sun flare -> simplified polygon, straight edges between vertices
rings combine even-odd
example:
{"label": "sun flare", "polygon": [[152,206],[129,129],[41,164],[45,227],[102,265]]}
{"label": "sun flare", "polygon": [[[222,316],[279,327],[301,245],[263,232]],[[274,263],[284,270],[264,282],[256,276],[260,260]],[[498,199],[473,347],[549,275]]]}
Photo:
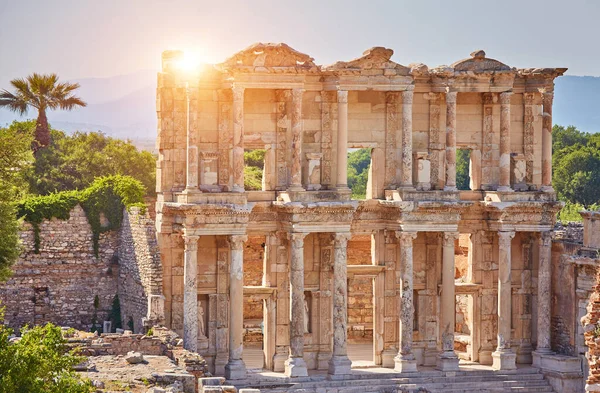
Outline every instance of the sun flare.
{"label": "sun flare", "polygon": [[199,53],[191,51],[185,51],[182,59],[179,61],[178,66],[181,69],[187,71],[192,71],[198,68],[202,62],[202,58]]}

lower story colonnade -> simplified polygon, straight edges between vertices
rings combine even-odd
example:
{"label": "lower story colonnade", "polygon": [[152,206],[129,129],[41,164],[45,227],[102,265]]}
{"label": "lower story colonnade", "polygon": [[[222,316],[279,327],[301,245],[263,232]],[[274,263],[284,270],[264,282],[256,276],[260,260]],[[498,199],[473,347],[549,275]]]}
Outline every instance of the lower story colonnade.
{"label": "lower story colonnade", "polygon": [[[335,232],[255,231],[249,226],[246,234],[224,235],[197,235],[185,229],[181,235],[183,246],[182,303],[175,288],[166,303],[166,314],[173,328],[183,332],[184,346],[205,356],[213,373],[233,380],[247,377],[243,359],[244,323],[244,296],[263,301],[264,318],[261,326],[265,368],[294,377],[307,376],[310,369],[328,370],[329,375],[350,374],[352,364],[348,356],[348,274],[373,277],[373,361],[375,365],[392,368],[399,372],[416,372],[419,365],[433,366],[442,371],[458,370],[459,354],[455,349],[457,297],[466,294],[470,334],[466,352],[467,360],[488,364],[499,370],[514,370],[517,363],[535,363],[536,356],[550,353],[550,265],[551,231],[475,231],[464,233],[457,231],[428,231],[376,229],[359,233],[371,237],[370,260],[348,265],[349,242],[357,233],[349,228]],[[264,236],[262,247],[263,264],[261,285],[245,285],[244,262],[248,236]],[[468,262],[466,276],[457,279],[455,263],[459,238],[468,240]],[[164,278],[174,284],[177,280],[172,276]]]}

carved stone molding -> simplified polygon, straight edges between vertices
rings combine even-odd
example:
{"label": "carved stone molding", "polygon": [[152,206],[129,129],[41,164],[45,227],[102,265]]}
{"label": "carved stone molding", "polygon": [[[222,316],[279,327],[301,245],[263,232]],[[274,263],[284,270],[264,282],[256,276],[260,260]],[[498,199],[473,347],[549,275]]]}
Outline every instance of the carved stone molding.
{"label": "carved stone molding", "polygon": [[347,242],[351,239],[352,235],[348,231],[347,233],[341,232],[339,232],[334,234],[333,238],[335,247],[337,248],[341,247],[344,248],[347,246]]}
{"label": "carved stone molding", "polygon": [[230,245],[232,250],[242,250],[245,242],[247,242],[249,236],[245,235],[230,235],[229,238]]}
{"label": "carved stone molding", "polygon": [[512,239],[516,236],[514,231],[499,231],[498,234],[499,244],[500,248],[509,248],[511,244]]}
{"label": "carved stone molding", "polygon": [[292,233],[288,233],[287,236],[290,243],[294,248],[302,248],[304,245],[304,240],[308,233],[301,233],[296,232]]}
{"label": "carved stone molding", "polygon": [[443,246],[445,247],[449,246],[453,246],[455,241],[459,238],[459,233],[457,232],[444,232],[443,235]]}
{"label": "carved stone molding", "polygon": [[190,250],[190,251],[199,249],[198,248],[198,244],[199,236],[191,235],[187,235],[185,234],[183,235],[185,250]]}
{"label": "carved stone molding", "polygon": [[395,235],[399,240],[400,245],[403,247],[412,247],[413,243],[413,240],[417,238],[418,233],[417,232],[395,231]]}

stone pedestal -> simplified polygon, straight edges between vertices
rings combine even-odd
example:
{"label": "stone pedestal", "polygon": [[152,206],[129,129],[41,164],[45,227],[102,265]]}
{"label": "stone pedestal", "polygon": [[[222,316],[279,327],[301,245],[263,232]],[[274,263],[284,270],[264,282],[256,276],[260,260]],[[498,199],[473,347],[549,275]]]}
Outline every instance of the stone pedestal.
{"label": "stone pedestal", "polygon": [[416,189],[420,191],[428,191],[432,188],[431,185],[431,164],[427,152],[418,152],[414,154],[414,160],[415,164],[413,168],[413,178],[416,184]]}
{"label": "stone pedestal", "polygon": [[505,350],[498,350],[498,349],[492,353],[492,368],[496,370],[516,370],[516,355],[513,351],[509,349]]}
{"label": "stone pedestal", "polygon": [[284,365],[285,369],[285,374],[289,377],[299,377],[308,376],[307,366],[303,358],[304,352],[304,333],[305,329],[304,290],[304,239],[307,233],[288,233],[290,248],[290,306],[291,310],[290,317],[290,349],[289,356]]}
{"label": "stone pedestal", "polygon": [[306,164],[305,179],[306,189],[310,191],[315,191],[321,189],[321,165],[322,153],[306,153]]}
{"label": "stone pedestal", "polygon": [[347,355],[347,327],[348,323],[347,310],[347,243],[351,236],[350,233],[336,233],[334,240],[334,263],[333,318],[333,355],[329,362],[328,371],[330,375],[340,375],[351,374],[351,362]]}
{"label": "stone pedestal", "polygon": [[413,241],[417,236],[417,232],[403,232],[397,231],[396,234],[399,240],[400,252],[400,274],[401,274],[399,322],[399,351],[395,359],[395,371],[402,372],[416,372],[417,368],[416,359],[413,353],[412,347],[413,341],[413,320],[414,316],[413,295]]}
{"label": "stone pedestal", "polygon": [[218,152],[202,152],[200,155],[200,190],[208,192],[219,192],[220,188],[218,184],[218,159],[219,157]]}

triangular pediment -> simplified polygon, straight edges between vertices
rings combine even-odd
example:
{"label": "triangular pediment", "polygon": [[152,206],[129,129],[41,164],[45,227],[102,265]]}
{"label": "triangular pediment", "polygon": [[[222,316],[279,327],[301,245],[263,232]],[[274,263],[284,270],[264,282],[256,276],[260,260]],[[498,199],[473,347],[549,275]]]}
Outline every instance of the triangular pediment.
{"label": "triangular pediment", "polygon": [[495,59],[487,58],[485,53],[482,49],[471,53],[471,58],[460,60],[452,64],[451,66],[456,71],[460,71],[485,72],[512,71],[511,67]]}
{"label": "triangular pediment", "polygon": [[398,71],[402,71],[401,74],[408,75],[410,69],[406,67],[390,60],[394,52],[392,49],[383,47],[373,47],[363,52],[362,56],[347,62],[340,61],[326,68],[329,70],[337,71],[348,70],[359,70],[382,69],[394,69]]}
{"label": "triangular pediment", "polygon": [[315,67],[314,59],[311,57],[292,48],[284,43],[256,43],[235,54],[226,60],[223,64],[230,67]]}

